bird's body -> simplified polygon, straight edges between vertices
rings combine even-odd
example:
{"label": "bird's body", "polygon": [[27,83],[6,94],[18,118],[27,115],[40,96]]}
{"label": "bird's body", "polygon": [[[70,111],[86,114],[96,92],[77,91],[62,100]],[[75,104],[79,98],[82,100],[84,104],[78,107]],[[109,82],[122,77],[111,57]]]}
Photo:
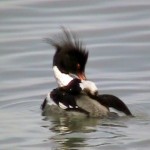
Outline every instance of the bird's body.
{"label": "bird's body", "polygon": [[70,33],[65,30],[64,31],[64,35],[65,35],[62,39],[57,42],[55,40],[55,42],[51,40],[51,44],[56,48],[56,51],[53,58],[53,69],[55,78],[58,84],[58,87],[52,90],[45,99],[42,105],[42,109],[47,115],[49,111],[50,115],[54,110],[54,113],[67,114],[83,114],[84,116],[93,117],[99,117],[101,118],[109,116],[110,112],[109,108],[115,108],[115,109],[124,113],[129,116],[132,116],[132,114],[126,105],[120,99],[115,96],[106,94],[100,95],[98,93],[98,89],[95,84],[95,83],[86,79],[85,74],[85,67],[88,57],[88,53],[86,49],[82,47],[82,43],[73,38]]}

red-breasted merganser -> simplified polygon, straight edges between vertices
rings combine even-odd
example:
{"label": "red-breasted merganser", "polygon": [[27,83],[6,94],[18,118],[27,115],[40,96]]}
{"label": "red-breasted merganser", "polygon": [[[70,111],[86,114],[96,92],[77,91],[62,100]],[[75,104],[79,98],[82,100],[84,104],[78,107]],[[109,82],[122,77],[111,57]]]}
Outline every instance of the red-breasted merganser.
{"label": "red-breasted merganser", "polygon": [[50,40],[51,44],[55,47],[56,51],[53,60],[53,69],[55,77],[59,87],[53,90],[49,93],[48,94],[43,103],[41,106],[43,113],[48,114],[55,112],[53,113],[61,113],[68,114],[73,112],[80,113],[84,114],[85,116],[96,117],[105,117],[109,116],[110,112],[109,108],[113,108],[124,113],[129,116],[132,116],[132,114],[128,108],[123,101],[122,101],[117,97],[112,95],[106,94],[98,94],[98,90],[96,86],[93,82],[87,80],[85,76],[85,67],[88,57],[88,51],[84,48],[83,47],[81,42],[75,38],[76,37],[69,32],[65,30],[64,31],[64,36],[62,36],[60,40],[56,42],[57,41]]}

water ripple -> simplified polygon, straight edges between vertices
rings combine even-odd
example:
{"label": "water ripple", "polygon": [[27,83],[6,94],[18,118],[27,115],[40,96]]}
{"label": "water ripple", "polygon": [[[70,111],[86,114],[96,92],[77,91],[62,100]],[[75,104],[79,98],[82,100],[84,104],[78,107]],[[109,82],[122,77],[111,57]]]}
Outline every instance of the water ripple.
{"label": "water ripple", "polygon": [[[81,1],[55,0],[50,1],[46,0],[8,0],[1,2],[0,9],[0,46],[1,44],[0,53],[0,79],[1,83],[0,90],[0,117],[2,121],[0,130],[1,134],[0,143],[2,149],[28,149],[41,149],[46,148],[63,149],[67,148],[84,149],[127,149],[135,148],[140,149],[149,148],[149,135],[147,131],[149,130],[150,110],[149,112],[150,86],[150,45],[149,41],[150,37],[150,2],[146,0],[142,1],[138,0],[129,1],[131,0],[103,1],[95,0],[91,1],[79,0]],[[89,51],[89,60],[87,64],[86,71],[88,79],[94,81],[99,89],[100,93],[107,93],[119,96],[129,106],[136,117],[133,119],[125,118],[121,118],[117,120],[101,120],[97,119],[91,120],[82,120],[73,121],[66,118],[64,122],[59,118],[51,116],[46,120],[41,114],[40,105],[48,92],[57,86],[53,74],[52,67],[51,69],[54,49],[42,39],[52,37],[56,34],[61,32],[60,26],[64,26],[76,33],[86,46]],[[62,135],[62,129],[66,129]]]}

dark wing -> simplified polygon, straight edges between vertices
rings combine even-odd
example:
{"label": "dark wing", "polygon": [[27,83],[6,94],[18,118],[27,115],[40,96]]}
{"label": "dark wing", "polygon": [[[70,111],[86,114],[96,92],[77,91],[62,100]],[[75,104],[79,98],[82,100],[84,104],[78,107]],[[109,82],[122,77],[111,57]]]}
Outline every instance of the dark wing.
{"label": "dark wing", "polygon": [[77,108],[76,101],[75,102],[75,97],[67,92],[63,90],[61,89],[63,88],[57,88],[53,90],[52,91],[50,95],[51,99],[60,107],[63,109],[72,108]]}
{"label": "dark wing", "polygon": [[52,91],[50,95],[51,99],[61,108],[66,110],[67,111],[74,111],[83,113],[87,115],[88,117],[89,113],[87,111],[79,107],[76,103],[75,96],[71,94],[69,93],[71,92],[66,91],[62,88],[57,88],[53,90]]}
{"label": "dark wing", "polygon": [[55,103],[59,106],[64,109],[71,108],[78,108],[78,107],[75,100],[75,95],[81,94],[80,93],[82,90],[80,86],[80,82],[82,82],[78,79],[76,78],[74,79],[71,81],[70,81],[68,85],[63,87],[59,87],[53,90],[52,91],[50,95],[50,96]]}
{"label": "dark wing", "polygon": [[111,107],[115,109],[124,113],[129,116],[133,116],[129,109],[124,102],[117,97],[113,95],[105,94],[101,95],[98,95],[96,99],[97,99],[97,101],[101,103],[103,105],[108,108]]}

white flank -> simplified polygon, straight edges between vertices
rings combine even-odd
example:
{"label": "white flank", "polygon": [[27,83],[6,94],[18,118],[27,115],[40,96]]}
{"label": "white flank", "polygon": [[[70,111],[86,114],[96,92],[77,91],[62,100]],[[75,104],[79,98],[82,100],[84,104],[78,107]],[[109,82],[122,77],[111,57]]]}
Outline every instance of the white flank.
{"label": "white flank", "polygon": [[59,102],[59,107],[63,108],[61,109],[66,109],[68,107],[63,104],[64,103]]}
{"label": "white flank", "polygon": [[68,84],[73,78],[67,74],[61,73],[59,69],[58,70],[57,66],[54,66],[53,69],[56,80],[59,86],[62,87],[68,85]]}

